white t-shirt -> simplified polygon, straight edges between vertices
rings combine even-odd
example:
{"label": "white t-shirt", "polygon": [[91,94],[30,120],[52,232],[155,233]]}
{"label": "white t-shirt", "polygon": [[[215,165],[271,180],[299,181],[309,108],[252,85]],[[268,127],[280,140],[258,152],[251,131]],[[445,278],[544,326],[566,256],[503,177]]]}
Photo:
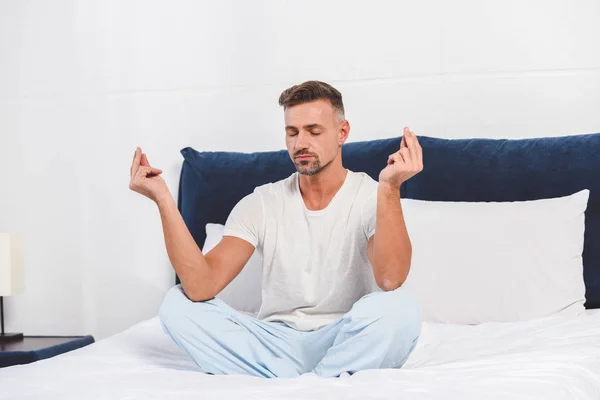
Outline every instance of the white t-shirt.
{"label": "white t-shirt", "polygon": [[307,210],[299,189],[298,172],[285,179],[257,187],[254,192],[246,196],[234,207],[225,224],[224,235],[238,237],[252,244],[263,256],[262,303],[257,318],[267,321],[282,321],[299,330],[306,331],[315,330],[334,321],[350,310],[353,304],[364,295],[379,290],[367,254],[367,242],[375,231],[377,192],[377,183],[367,173],[348,171],[344,183],[326,208],[316,211]]}

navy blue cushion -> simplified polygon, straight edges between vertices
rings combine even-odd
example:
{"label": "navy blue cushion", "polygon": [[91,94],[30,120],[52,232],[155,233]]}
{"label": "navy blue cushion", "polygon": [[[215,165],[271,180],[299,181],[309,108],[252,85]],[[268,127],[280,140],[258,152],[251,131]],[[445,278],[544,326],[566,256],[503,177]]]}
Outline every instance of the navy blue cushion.
{"label": "navy blue cushion", "polygon": [[[408,198],[443,201],[521,201],[568,195],[585,188],[591,190],[586,216],[586,228],[584,248],[584,277],[586,284],[586,308],[600,308],[600,134],[591,134],[549,138],[510,140],[494,139],[442,139],[418,136],[424,152],[424,170],[401,187],[401,196]],[[198,152],[188,146],[181,151],[184,159],[180,180],[178,205],[187,226],[200,247],[205,241],[205,225],[210,222],[224,224],[231,210],[238,201],[258,185],[283,179],[295,171],[287,151],[251,153],[217,152]],[[345,144],[342,151],[344,166],[354,171],[366,172],[377,181],[380,170],[386,165],[388,155],[398,150],[400,141],[398,137]]]}
{"label": "navy blue cushion", "polygon": [[583,256],[586,291],[586,308],[600,308],[600,133],[559,137],[511,140],[499,139],[442,139],[427,137],[419,137],[424,153],[424,170],[407,182],[406,193],[408,198],[443,201],[521,201],[564,196],[572,194],[582,189],[590,189],[590,194],[585,221],[586,225]]}
{"label": "navy blue cushion", "polygon": [[[179,183],[178,206],[186,225],[198,245],[202,247],[205,240],[205,227],[207,223],[217,223],[224,224],[229,214],[237,202],[259,185],[284,179],[294,172],[295,168],[286,150],[250,153],[226,152],[198,152],[189,146],[181,150],[184,160]],[[388,156],[400,148],[400,138],[348,143],[342,146],[343,165],[350,170],[369,174],[373,179],[378,180],[379,173],[387,164]],[[402,186],[401,195],[405,194]]]}

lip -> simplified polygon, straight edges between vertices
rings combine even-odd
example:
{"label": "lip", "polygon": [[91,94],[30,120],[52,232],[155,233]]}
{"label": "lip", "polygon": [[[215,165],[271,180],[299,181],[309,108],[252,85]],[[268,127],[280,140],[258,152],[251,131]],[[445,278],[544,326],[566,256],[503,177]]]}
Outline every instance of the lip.
{"label": "lip", "polygon": [[305,159],[313,157],[309,155],[305,155],[296,157],[298,159]]}

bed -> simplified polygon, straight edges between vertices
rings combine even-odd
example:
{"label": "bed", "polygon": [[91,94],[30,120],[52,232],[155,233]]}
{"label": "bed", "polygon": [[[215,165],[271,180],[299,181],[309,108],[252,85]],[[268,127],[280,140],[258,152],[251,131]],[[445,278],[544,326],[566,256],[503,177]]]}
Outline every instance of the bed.
{"label": "bed", "polygon": [[[426,166],[423,172],[402,186],[401,197],[415,200],[457,202],[516,202],[565,196],[584,189],[589,190],[585,222],[585,235],[581,237],[582,281],[585,285],[585,308],[575,314],[559,313],[516,321],[469,323],[424,322],[420,339],[402,369],[362,371],[338,378],[326,379],[309,373],[293,379],[265,379],[239,375],[225,376],[206,375],[177,347],[163,330],[157,317],[139,323],[122,332],[81,349],[49,359],[0,370],[0,399],[80,399],[193,398],[212,399],[335,398],[471,399],[600,399],[600,133],[552,138],[509,140],[473,139],[448,140],[420,137]],[[200,152],[188,147],[182,150],[184,161],[180,178],[178,206],[187,225],[199,246],[205,245],[208,224],[223,224],[236,202],[260,184],[281,179],[294,171],[285,151],[260,153]],[[392,138],[346,144],[343,151],[345,167],[376,177],[388,155],[395,151],[401,138]]]}
{"label": "bed", "polygon": [[294,399],[371,399],[380,398],[417,399],[561,399],[596,400],[600,398],[600,310],[589,310],[579,317],[551,317],[516,323],[487,323],[474,326],[424,323],[420,341],[402,369],[365,371],[328,380],[309,373],[293,379],[266,379],[244,376],[216,376],[199,373],[193,362],[179,349],[163,331],[157,317],[144,321],[118,334],[72,352],[31,364],[4,368],[0,374],[0,399],[139,399],[146,398],[169,399],[226,399],[230,398],[263,399],[287,398]]}

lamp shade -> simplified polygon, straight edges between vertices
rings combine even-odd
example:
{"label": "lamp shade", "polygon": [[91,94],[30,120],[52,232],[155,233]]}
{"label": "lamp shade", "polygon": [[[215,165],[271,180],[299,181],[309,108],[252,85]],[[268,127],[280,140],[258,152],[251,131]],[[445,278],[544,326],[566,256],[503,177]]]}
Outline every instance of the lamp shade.
{"label": "lamp shade", "polygon": [[0,296],[8,296],[24,292],[24,241],[22,235],[14,235],[6,233],[0,233]]}

